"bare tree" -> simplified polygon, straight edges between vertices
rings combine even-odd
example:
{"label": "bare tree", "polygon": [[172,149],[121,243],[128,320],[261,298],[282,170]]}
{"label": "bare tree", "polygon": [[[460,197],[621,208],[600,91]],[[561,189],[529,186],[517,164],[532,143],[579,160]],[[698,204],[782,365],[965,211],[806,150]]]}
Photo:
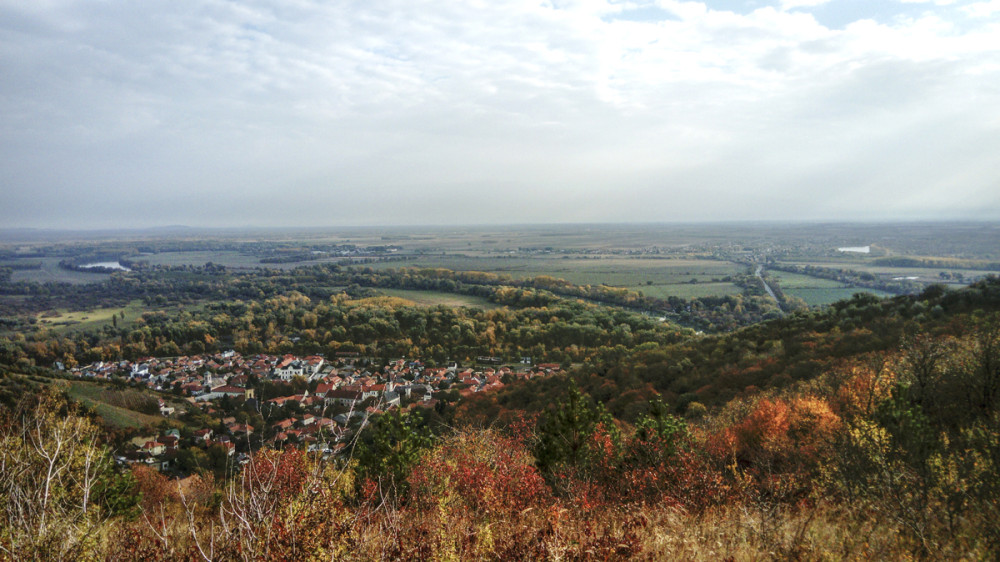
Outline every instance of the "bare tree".
{"label": "bare tree", "polygon": [[88,537],[102,521],[103,515],[93,504],[94,491],[102,478],[111,470],[110,454],[96,442],[100,430],[72,406],[65,403],[54,389],[45,389],[34,404],[23,406],[0,427],[0,514],[7,541],[0,543],[0,552],[11,557],[32,556],[60,560],[79,556]]}

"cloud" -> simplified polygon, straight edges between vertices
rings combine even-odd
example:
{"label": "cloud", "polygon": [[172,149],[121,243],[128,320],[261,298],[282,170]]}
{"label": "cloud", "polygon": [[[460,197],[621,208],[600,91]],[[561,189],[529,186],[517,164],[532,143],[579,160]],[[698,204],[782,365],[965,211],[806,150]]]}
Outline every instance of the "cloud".
{"label": "cloud", "polygon": [[522,221],[913,217],[987,210],[1000,218],[1000,197],[992,191],[1000,114],[1000,55],[995,44],[999,24],[982,2],[956,9],[927,6],[920,13],[885,21],[863,18],[833,30],[803,8],[820,2],[785,2],[740,13],[692,1],[443,3],[399,2],[334,3],[206,2],[189,5],[158,1],[122,6],[68,2],[0,2],[0,169],[6,170],[0,204],[4,224],[54,226],[69,220],[95,224],[297,224],[478,222],[485,210]]}
{"label": "cloud", "polygon": [[990,18],[1000,12],[1000,0],[990,0],[988,1],[971,3],[963,7],[966,12],[973,17],[980,18]]}
{"label": "cloud", "polygon": [[810,8],[826,4],[830,2],[830,0],[781,0],[781,5],[783,9],[806,8]]}

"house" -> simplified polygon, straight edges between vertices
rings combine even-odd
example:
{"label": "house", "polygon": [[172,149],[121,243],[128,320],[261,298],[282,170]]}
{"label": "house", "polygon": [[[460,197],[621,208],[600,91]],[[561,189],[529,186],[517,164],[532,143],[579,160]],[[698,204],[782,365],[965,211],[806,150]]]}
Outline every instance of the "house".
{"label": "house", "polygon": [[209,441],[212,439],[213,433],[212,429],[208,428],[194,431],[194,437],[196,442],[201,443]]}
{"label": "house", "polygon": [[166,451],[166,447],[164,444],[157,441],[148,441],[142,446],[142,451],[147,453],[152,456],[158,456],[164,454]]}
{"label": "house", "polygon": [[320,383],[317,387],[314,394],[321,397],[325,397],[328,392],[337,388],[337,384],[330,382],[326,383]]}
{"label": "house", "polygon": [[212,394],[223,395],[233,397],[242,397],[246,394],[246,389],[238,387],[231,385],[222,385],[224,386],[219,386],[212,389]]}
{"label": "house", "polygon": [[163,444],[168,452],[171,450],[176,449],[179,441],[179,438],[173,435],[164,435],[157,439],[157,441]]}
{"label": "house", "polygon": [[161,415],[166,417],[174,414],[176,409],[166,404],[166,402],[161,399],[159,401],[159,410]]}
{"label": "house", "polygon": [[242,424],[234,423],[226,427],[231,433],[235,435],[252,434],[254,431],[254,427],[248,424]]}
{"label": "house", "polygon": [[293,377],[305,375],[306,363],[296,359],[292,356],[285,356],[281,362],[274,368],[273,377],[283,381],[290,381]]}
{"label": "house", "polygon": [[319,378],[321,370],[325,362],[324,358],[317,356],[308,356],[302,361],[304,374],[308,375],[311,380]]}
{"label": "house", "polygon": [[348,407],[354,407],[356,403],[360,403],[364,400],[364,396],[362,392],[358,390],[351,390],[341,389],[327,392],[325,399],[327,404],[339,404]]}

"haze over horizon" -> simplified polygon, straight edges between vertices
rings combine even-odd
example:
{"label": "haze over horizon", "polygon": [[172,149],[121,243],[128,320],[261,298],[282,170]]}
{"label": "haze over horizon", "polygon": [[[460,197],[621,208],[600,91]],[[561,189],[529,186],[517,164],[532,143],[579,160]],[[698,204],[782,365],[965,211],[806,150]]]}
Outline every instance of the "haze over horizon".
{"label": "haze over horizon", "polygon": [[0,0],[0,228],[131,228],[182,224],[194,227],[339,226],[557,222],[568,223],[777,220],[814,221],[1000,220],[1000,0],[775,0],[502,2],[498,3],[206,1],[117,3]]}

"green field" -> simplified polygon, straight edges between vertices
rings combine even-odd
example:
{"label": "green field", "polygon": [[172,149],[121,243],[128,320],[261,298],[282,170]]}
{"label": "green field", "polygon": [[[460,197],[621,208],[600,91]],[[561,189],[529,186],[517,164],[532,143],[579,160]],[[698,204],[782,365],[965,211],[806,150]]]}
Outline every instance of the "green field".
{"label": "green field", "polygon": [[[154,395],[131,389],[122,391],[110,390],[99,382],[75,381],[70,383],[68,394],[74,399],[95,410],[105,421],[109,425],[120,427],[140,427],[159,424],[167,418],[157,415],[150,415],[130,409],[139,405],[142,396],[151,397]],[[179,409],[184,408],[183,404],[170,402]],[[180,422],[172,422],[176,425]]]}
{"label": "green field", "polygon": [[672,296],[686,299],[703,297],[720,296],[731,294],[740,294],[742,289],[731,283],[716,283],[709,282],[694,284],[686,283],[630,286],[629,288],[638,291],[647,296],[664,299]]}
{"label": "green field", "polygon": [[23,281],[43,283],[51,282],[79,284],[100,282],[109,279],[111,274],[105,273],[94,273],[69,270],[60,267],[59,262],[64,258],[31,258],[23,261],[34,263],[41,262],[42,266],[40,269],[22,270],[17,270],[12,273],[11,281]]}
{"label": "green field", "polygon": [[160,310],[170,313],[175,313],[182,310],[192,310],[202,305],[184,306],[174,306],[155,308],[149,308],[141,301],[135,300],[123,307],[115,307],[101,308],[82,311],[71,311],[64,309],[50,310],[37,315],[39,325],[50,329],[57,334],[63,334],[74,331],[93,331],[98,330],[107,325],[112,325],[112,316],[121,312],[126,313],[123,320],[120,316],[116,324],[120,327],[131,327],[144,312]]}
{"label": "green field", "polygon": [[880,297],[889,297],[894,296],[890,293],[871,289],[846,287],[838,288],[800,287],[801,288],[784,289],[784,293],[789,296],[793,296],[801,299],[811,306],[819,306],[828,305],[838,301],[851,298],[856,293],[870,293]]}
{"label": "green field", "polygon": [[871,289],[852,287],[834,280],[814,277],[802,274],[772,270],[768,272],[770,276],[778,281],[778,285],[787,296],[800,298],[811,306],[819,306],[828,305],[839,300],[848,299],[855,293],[859,292],[870,293],[880,297],[892,296],[891,293]]}
{"label": "green field", "polygon": [[548,275],[581,285],[606,285],[640,290],[647,295],[662,298],[669,296],[689,297],[710,296],[738,293],[739,289],[730,283],[722,282],[722,278],[744,272],[745,267],[730,262],[693,258],[646,258],[613,256],[585,257],[572,256],[512,257],[437,256],[422,256],[415,260],[371,265],[376,269],[407,267],[444,268],[459,271],[482,271],[507,275],[519,279]]}
{"label": "green field", "polygon": [[821,289],[844,288],[849,286],[834,280],[820,278],[802,274],[771,270],[767,272],[771,277],[777,280],[780,287],[786,292],[790,289]]}
{"label": "green field", "polygon": [[430,291],[394,289],[379,289],[378,292],[383,295],[407,299],[419,306],[427,307],[441,305],[449,307],[469,307],[489,310],[499,308],[498,304],[493,303],[482,297]]}
{"label": "green field", "polygon": [[201,266],[210,262],[216,264],[236,268],[247,268],[260,267],[259,258],[236,251],[184,251],[180,252],[164,252],[142,255],[135,257],[135,261],[145,261],[152,265],[174,266],[183,265],[196,265]]}
{"label": "green field", "polygon": [[917,277],[913,281],[919,283],[944,283],[956,286],[963,286],[967,284],[956,280],[944,279],[940,276],[941,272],[947,272],[953,274],[960,274],[967,280],[998,273],[983,270],[930,268],[924,267],[892,267],[876,265],[863,258],[850,259],[846,258],[824,260],[814,259],[799,261],[790,261],[785,263],[797,265],[809,265],[833,269],[846,269],[870,273],[881,278],[900,278]]}

